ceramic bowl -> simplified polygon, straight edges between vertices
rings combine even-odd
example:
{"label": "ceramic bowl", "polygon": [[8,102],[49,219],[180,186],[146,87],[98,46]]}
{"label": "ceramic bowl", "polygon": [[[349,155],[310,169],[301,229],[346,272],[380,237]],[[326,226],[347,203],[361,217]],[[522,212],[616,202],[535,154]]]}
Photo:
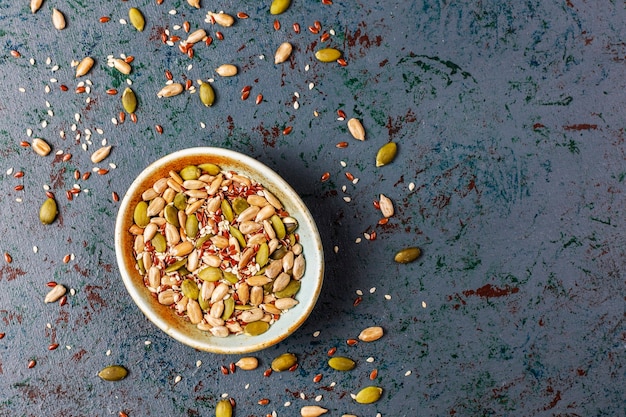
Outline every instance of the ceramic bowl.
{"label": "ceramic bowl", "polygon": [[[115,229],[115,245],[118,267],[125,286],[132,299],[147,318],[165,333],[182,343],[198,350],[224,354],[238,354],[258,351],[273,345],[285,339],[303,324],[314,308],[322,287],[324,271],[323,248],[316,224],[303,201],[287,182],[271,169],[255,159],[237,152],[220,148],[203,147],[181,150],[170,154],[149,165],[132,183],[122,200],[117,217]],[[298,232],[306,261],[305,273],[301,280],[301,288],[295,297],[299,303],[282,314],[280,318],[273,323],[265,333],[253,336],[241,334],[218,337],[190,323],[188,319],[178,316],[172,308],[160,304],[155,296],[146,286],[142,277],[138,271],[133,253],[134,236],[128,231],[134,223],[133,218],[134,208],[141,199],[142,193],[153,185],[159,178],[167,177],[170,171],[178,171],[189,165],[198,165],[203,163],[212,163],[219,166],[223,171],[234,171],[245,175],[261,184],[279,199],[288,213],[298,221]]]}

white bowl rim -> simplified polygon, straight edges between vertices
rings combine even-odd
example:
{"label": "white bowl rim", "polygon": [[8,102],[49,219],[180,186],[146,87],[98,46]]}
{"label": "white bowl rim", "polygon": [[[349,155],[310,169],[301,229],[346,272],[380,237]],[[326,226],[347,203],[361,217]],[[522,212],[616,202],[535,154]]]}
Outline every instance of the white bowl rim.
{"label": "white bowl rim", "polygon": [[[182,343],[199,350],[224,354],[238,354],[258,351],[278,343],[286,338],[302,325],[312,311],[320,294],[324,276],[323,248],[318,229],[307,207],[295,190],[277,173],[266,165],[251,157],[236,151],[217,147],[195,147],[176,151],[160,158],[146,167],[130,185],[120,204],[115,225],[115,239],[116,257],[120,274],[130,296],[145,316],[155,325],[167,334]],[[303,284],[299,294],[306,288],[309,292],[308,297],[296,296],[300,303],[286,312],[282,320],[276,321],[265,334],[255,336],[237,335],[224,338],[213,337],[209,332],[201,332],[207,335],[205,340],[200,339],[169,325],[165,319],[154,313],[151,305],[157,301],[145,296],[148,291],[145,286],[135,285],[133,278],[127,269],[122,252],[121,243],[122,235],[128,233],[124,228],[124,213],[128,213],[132,196],[139,191],[139,186],[149,177],[165,165],[171,164],[182,158],[198,156],[229,158],[244,163],[252,171],[260,173],[267,181],[258,180],[263,186],[279,188],[290,196],[288,202],[282,201],[285,206],[292,205],[298,212],[299,231],[307,265],[305,275],[301,280]],[[299,319],[290,325],[290,314]],[[187,322],[191,330],[195,326]]]}

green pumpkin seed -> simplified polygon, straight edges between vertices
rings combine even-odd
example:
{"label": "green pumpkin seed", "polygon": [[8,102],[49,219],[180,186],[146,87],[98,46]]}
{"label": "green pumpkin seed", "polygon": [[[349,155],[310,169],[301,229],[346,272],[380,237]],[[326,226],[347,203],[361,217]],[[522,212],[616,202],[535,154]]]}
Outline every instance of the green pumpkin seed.
{"label": "green pumpkin seed", "polygon": [[205,172],[210,175],[216,175],[220,173],[221,171],[220,167],[214,164],[210,163],[203,163],[205,164],[200,164],[198,167],[204,172]]}
{"label": "green pumpkin seed", "polygon": [[279,216],[275,214],[269,219],[273,228],[276,233],[276,237],[280,240],[284,239],[286,232],[285,226],[283,222]]}
{"label": "green pumpkin seed", "polygon": [[39,213],[39,218],[42,224],[50,224],[54,222],[58,214],[58,211],[56,201],[52,198],[47,198],[43,203],[40,208]]}
{"label": "green pumpkin seed", "polygon": [[140,32],[144,30],[145,26],[145,19],[142,13],[139,9],[133,7],[129,9],[128,17],[129,16],[130,23],[134,26],[136,30],[140,31]]}
{"label": "green pumpkin seed", "polygon": [[197,218],[195,214],[190,214],[187,218],[185,226],[185,231],[188,237],[191,238],[195,238],[199,230],[199,223]]}
{"label": "green pumpkin seed", "polygon": [[270,14],[275,15],[281,14],[285,12],[289,7],[291,3],[291,0],[273,0],[270,6]]}
{"label": "green pumpkin seed", "polygon": [[207,82],[205,82],[200,85],[199,92],[200,99],[203,104],[208,107],[213,106],[215,99],[215,93],[213,87]]}
{"label": "green pumpkin seed", "polygon": [[222,213],[225,219],[231,222],[234,220],[234,214],[231,206],[229,202],[225,199],[221,201],[221,207]]}
{"label": "green pumpkin seed", "polygon": [[257,322],[252,322],[247,324],[244,328],[244,333],[251,336],[256,336],[264,333],[268,330],[270,326],[269,323],[262,321],[255,321]]}
{"label": "green pumpkin seed", "polygon": [[341,356],[336,356],[328,359],[328,365],[332,368],[339,371],[348,371],[353,369],[356,365],[355,361],[349,358]]}
{"label": "green pumpkin seed", "polygon": [[223,278],[223,273],[221,269],[220,268],[212,267],[207,267],[198,272],[198,277],[205,281],[214,282],[218,281]]}
{"label": "green pumpkin seed", "polygon": [[233,273],[228,271],[224,271],[223,273],[223,277],[224,279],[232,284],[236,284],[239,280],[239,279],[236,274]]}
{"label": "green pumpkin seed", "polygon": [[183,266],[179,268],[178,271],[177,271],[180,276],[185,276],[189,274],[191,272],[185,267],[187,266]]}
{"label": "green pumpkin seed", "polygon": [[180,270],[186,263],[187,262],[187,258],[183,258],[171,264],[167,267],[164,269],[165,273],[171,273]]}
{"label": "green pumpkin seed", "polygon": [[143,260],[141,257],[137,262],[137,267],[139,271],[140,275],[145,275],[146,271],[144,265]]}
{"label": "green pumpkin seed", "polygon": [[394,258],[395,262],[402,263],[409,263],[414,261],[420,257],[421,253],[421,249],[417,247],[410,247],[404,249],[397,252]]}
{"label": "green pumpkin seed", "polygon": [[136,206],[133,214],[133,218],[136,225],[144,229],[149,223],[150,219],[147,213],[148,203],[144,201],[140,201]]}
{"label": "green pumpkin seed", "polygon": [[166,251],[167,247],[167,243],[165,238],[161,233],[157,233],[151,240],[151,244],[152,244],[156,251],[162,253]]}
{"label": "green pumpkin seed", "polygon": [[135,94],[133,90],[128,86],[124,91],[122,95],[122,105],[124,109],[127,113],[131,114],[135,112],[137,107],[137,99]]}
{"label": "green pumpkin seed", "polygon": [[199,297],[198,300],[198,302],[200,306],[203,311],[209,311],[210,309],[210,300],[207,300],[201,297]]}
{"label": "green pumpkin seed", "polygon": [[184,167],[179,173],[180,177],[184,180],[196,180],[200,177],[201,173],[201,171],[199,167],[192,165],[191,165]]}
{"label": "green pumpkin seed", "polygon": [[234,211],[237,215],[241,214],[243,211],[249,207],[249,203],[242,197],[237,197],[233,200],[232,205],[232,207]]}
{"label": "green pumpkin seed", "polygon": [[315,52],[315,57],[321,62],[333,62],[340,58],[342,54],[339,50],[332,48],[325,48],[319,50]]}
{"label": "green pumpkin seed", "polygon": [[180,227],[179,221],[178,218],[178,212],[179,210],[173,205],[167,205],[164,209],[164,217],[167,222],[171,224],[177,228]]}
{"label": "green pumpkin seed", "polygon": [[241,232],[235,227],[230,225],[229,230],[229,231],[232,236],[236,238],[242,248],[246,247],[246,242],[245,238]]}
{"label": "green pumpkin seed", "polygon": [[265,266],[268,262],[269,258],[269,248],[268,243],[264,242],[259,246],[259,248],[255,257],[256,262],[261,268]]}
{"label": "green pumpkin seed", "polygon": [[294,232],[297,228],[298,227],[298,223],[296,219],[292,217],[289,216],[282,219],[286,229],[286,232],[290,234]]}
{"label": "green pumpkin seed", "polygon": [[392,142],[388,142],[388,143],[382,146],[378,151],[376,157],[376,166],[378,167],[386,165],[392,162],[396,155],[397,151],[397,147],[396,143]]}
{"label": "green pumpkin seed", "polygon": [[123,366],[119,365],[112,365],[102,369],[98,374],[100,378],[106,381],[118,381],[123,379],[127,376],[128,372]]}
{"label": "green pumpkin seed", "polygon": [[273,260],[279,260],[283,258],[289,251],[285,246],[281,245],[271,254],[270,258]]}
{"label": "green pumpkin seed", "polygon": [[197,248],[201,248],[203,244],[209,240],[212,236],[211,234],[203,236],[196,241],[195,247]]}
{"label": "green pumpkin seed", "polygon": [[217,404],[215,412],[215,416],[218,417],[232,417],[233,413],[233,410],[232,405],[228,399],[221,399]]}
{"label": "green pumpkin seed", "polygon": [[183,192],[176,194],[173,201],[173,205],[179,210],[185,210],[187,206],[187,197]]}
{"label": "green pumpkin seed", "polygon": [[183,294],[183,295],[190,299],[197,300],[200,292],[198,286],[194,280],[190,279],[185,279],[181,284],[181,290]]}
{"label": "green pumpkin seed", "polygon": [[235,306],[235,302],[234,298],[230,297],[223,301],[224,303],[224,310],[221,318],[226,321],[229,319],[234,311]]}
{"label": "green pumpkin seed", "polygon": [[295,354],[291,353],[283,353],[274,359],[271,363],[271,368],[273,371],[280,372],[287,370],[297,363],[297,358]]}
{"label": "green pumpkin seed", "polygon": [[375,402],[379,400],[382,394],[383,390],[382,388],[375,386],[369,386],[362,389],[356,394],[355,401],[361,404],[370,404]]}
{"label": "green pumpkin seed", "polygon": [[301,286],[301,282],[297,280],[292,279],[284,289],[280,291],[275,292],[274,294],[276,298],[287,298],[292,297],[299,292]]}

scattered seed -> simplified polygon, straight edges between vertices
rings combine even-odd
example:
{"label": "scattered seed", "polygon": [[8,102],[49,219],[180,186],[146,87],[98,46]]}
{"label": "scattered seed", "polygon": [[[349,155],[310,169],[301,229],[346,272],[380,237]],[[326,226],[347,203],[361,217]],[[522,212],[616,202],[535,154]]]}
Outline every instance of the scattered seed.
{"label": "scattered seed", "polygon": [[89,57],[84,57],[77,66],[76,69],[75,77],[78,78],[85,75],[90,71],[93,66],[95,62],[93,58]]}
{"label": "scattered seed", "polygon": [[61,284],[56,284],[46,295],[44,299],[44,303],[50,303],[58,301],[60,298],[64,296],[67,290],[66,287]]}
{"label": "scattered seed", "polygon": [[67,264],[68,263],[70,262],[70,258],[71,258],[70,254],[66,254],[63,258],[63,263]]}
{"label": "scattered seed", "polygon": [[28,366],[29,369],[34,368],[36,365],[36,361],[34,360],[30,360],[27,366]]}
{"label": "scattered seed", "polygon": [[321,415],[326,413],[328,410],[324,408],[317,406],[303,406],[300,411],[301,416],[304,417],[317,417]]}
{"label": "scattered seed", "polygon": [[52,13],[52,20],[54,27],[58,30],[63,30],[66,26],[66,22],[65,17],[62,12],[55,8],[53,8]]}
{"label": "scattered seed", "polygon": [[347,339],[346,344],[350,346],[356,346],[358,343],[359,342],[355,339]]}
{"label": "scattered seed", "polygon": [[375,380],[376,379],[378,375],[378,371],[377,369],[373,369],[370,373],[369,375],[369,379],[371,380]]}
{"label": "scattered seed", "polygon": [[294,32],[297,34],[299,34],[301,30],[299,23],[293,23],[292,27]]}
{"label": "scattered seed", "polygon": [[110,21],[110,17],[108,16],[103,16],[99,18],[99,22],[102,23],[106,23]]}
{"label": "scattered seed", "polygon": [[158,132],[156,133],[162,134],[163,132],[163,128],[162,126],[157,124],[156,126],[155,124],[155,130]]}
{"label": "scattered seed", "polygon": [[382,388],[375,386],[369,386],[364,388],[357,393],[355,397],[355,401],[361,404],[370,404],[375,402],[379,400],[383,392]]}
{"label": "scattered seed", "polygon": [[330,34],[326,32],[325,32],[321,35],[320,40],[322,42],[327,42],[330,38]]}
{"label": "scattered seed", "polygon": [[245,19],[249,18],[249,15],[247,13],[243,12],[238,12],[237,15],[238,18],[241,19]]}
{"label": "scattered seed", "polygon": [[238,71],[237,67],[235,65],[229,64],[224,64],[220,66],[215,70],[217,74],[223,77],[229,77],[237,75]]}
{"label": "scattered seed", "polygon": [[289,42],[284,42],[276,49],[274,60],[275,64],[279,64],[284,62],[288,59],[292,52],[293,47],[292,46]]}
{"label": "scattered seed", "polygon": [[120,365],[112,365],[104,368],[97,375],[102,379],[106,381],[118,381],[123,379],[129,374],[126,368]]}
{"label": "scattered seed", "polygon": [[221,373],[225,375],[228,375],[229,373],[229,371],[227,367],[222,365],[220,368]]}
{"label": "scattered seed", "polygon": [[355,118],[351,118],[347,123],[349,131],[354,138],[361,141],[365,140],[365,131],[362,124],[360,120]]}
{"label": "scattered seed", "polygon": [[11,255],[7,252],[4,253],[4,258],[6,263],[12,263],[12,259]]}
{"label": "scattered seed", "polygon": [[19,51],[15,50],[11,50],[10,53],[12,57],[17,58],[21,57],[21,53]]}
{"label": "scattered seed", "polygon": [[3,339],[5,337],[5,333],[3,332],[1,333],[0,334],[0,339]]}
{"label": "scattered seed", "polygon": [[322,174],[321,178],[321,182],[326,182],[330,177],[330,173],[328,172],[326,172]]}
{"label": "scattered seed", "polygon": [[332,356],[336,353],[337,349],[336,347],[333,347],[329,349],[327,353],[328,356]]}
{"label": "scattered seed", "polygon": [[216,36],[218,40],[223,40],[224,38],[224,36],[222,32],[218,31],[216,31]]}
{"label": "scattered seed", "polygon": [[273,27],[275,31],[276,31],[280,30],[281,24],[280,26],[280,22],[276,19],[275,21],[274,19]]}
{"label": "scattered seed", "polygon": [[270,12],[272,15],[276,15],[284,13],[289,7],[291,2],[291,0],[273,0],[270,6]]}
{"label": "scattered seed", "polygon": [[376,166],[379,167],[386,165],[392,162],[396,155],[397,151],[397,144],[394,142],[388,142],[379,149],[376,156]]}
{"label": "scattered seed", "polygon": [[137,100],[136,96],[134,92],[130,87],[126,87],[122,95],[122,105],[124,109],[127,113],[131,114],[135,112],[137,108]]}
{"label": "scattered seed", "polygon": [[115,202],[119,202],[119,196],[116,192],[112,192],[112,200]]}
{"label": "scattered seed", "polygon": [[283,130],[282,134],[284,135],[288,135],[292,132],[293,128],[292,126],[288,126],[284,129]]}
{"label": "scattered seed", "polygon": [[264,377],[268,377],[272,374],[272,370],[273,369],[269,368],[265,370],[263,374]]}
{"label": "scattered seed", "polygon": [[268,405],[270,402],[270,400],[266,398],[262,398],[264,399],[260,399],[258,402],[259,405]]}
{"label": "scattered seed", "polygon": [[420,257],[421,253],[421,249],[417,247],[411,247],[400,250],[394,257],[394,261],[398,263],[409,263],[414,261]]}
{"label": "scattered seed", "polygon": [[262,94],[258,94],[255,101],[255,104],[258,105],[262,102],[263,98],[263,95]]}
{"label": "scattered seed", "polygon": [[354,307],[358,306],[362,301],[362,297],[360,296],[359,296],[354,300],[353,305]]}
{"label": "scattered seed", "polygon": [[136,30],[140,31],[140,32],[144,30],[145,24],[145,19],[141,11],[135,7],[131,7],[129,10],[128,15],[130,23],[134,26]]}

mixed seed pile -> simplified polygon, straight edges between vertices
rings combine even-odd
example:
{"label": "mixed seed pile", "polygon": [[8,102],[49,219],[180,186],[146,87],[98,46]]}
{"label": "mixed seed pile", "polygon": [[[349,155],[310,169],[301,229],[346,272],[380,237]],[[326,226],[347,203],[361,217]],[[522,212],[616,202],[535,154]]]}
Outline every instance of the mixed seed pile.
{"label": "mixed seed pile", "polygon": [[134,252],[139,270],[148,289],[153,292],[161,304],[170,306],[199,328],[220,337],[236,334],[258,335],[267,331],[272,323],[286,311],[299,303],[294,297],[300,288],[305,269],[305,260],[296,230],[299,222],[286,212],[281,202],[261,184],[246,176],[232,171],[222,171],[216,164],[189,165],[178,172],[170,171],[169,176],[158,180],[142,194],[142,200],[134,208],[134,223],[128,232],[135,236]]}

